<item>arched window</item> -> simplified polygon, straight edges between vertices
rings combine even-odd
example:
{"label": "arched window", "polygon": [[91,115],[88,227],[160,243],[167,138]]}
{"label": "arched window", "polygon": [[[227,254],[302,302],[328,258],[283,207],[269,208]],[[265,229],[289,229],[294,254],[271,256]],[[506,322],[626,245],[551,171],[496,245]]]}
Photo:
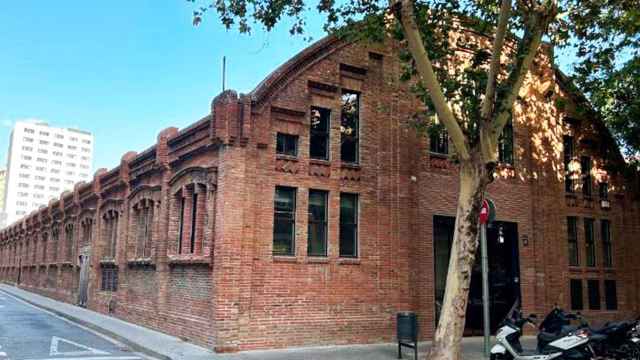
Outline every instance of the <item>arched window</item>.
{"label": "arched window", "polygon": [[65,227],[65,243],[64,260],[70,262],[72,261],[73,257],[74,235],[74,226],[72,223],[68,223]]}
{"label": "arched window", "polygon": [[206,186],[198,183],[192,183],[181,188],[175,195],[175,204],[177,204],[178,215],[178,228],[177,247],[176,249],[178,254],[202,254],[204,231],[204,224],[206,209]]}
{"label": "arched window", "polygon": [[118,235],[118,230],[119,214],[117,210],[112,209],[105,212],[103,216],[104,230],[103,236],[105,237],[103,242],[104,246],[103,258],[108,259],[115,259],[116,255],[116,250]]}
{"label": "arched window", "polygon": [[215,209],[216,168],[191,167],[179,171],[170,182],[171,189],[169,225],[169,242],[168,250],[169,256],[185,257],[190,258],[195,256],[199,258],[209,256],[211,251],[213,216]]}
{"label": "arched window", "polygon": [[24,260],[24,265],[28,264],[29,254],[30,243],[28,237],[25,241],[25,243],[23,257],[25,261]]}
{"label": "arched window", "polygon": [[31,255],[32,263],[33,265],[37,264],[37,260],[38,244],[39,243],[38,238],[39,236],[35,234],[33,236],[33,247]]}
{"label": "arched window", "polygon": [[41,259],[41,263],[44,264],[47,262],[48,239],[48,234],[49,233],[45,232],[41,234],[42,242],[42,248]]}
{"label": "arched window", "polygon": [[133,233],[135,236],[135,257],[138,259],[146,259],[151,258],[152,234],[154,214],[154,201],[146,198],[134,205],[133,209],[134,217],[133,215],[135,230]]}
{"label": "arched window", "polygon": [[89,217],[85,217],[81,222],[81,226],[82,232],[81,237],[80,246],[85,246],[90,245],[92,241],[93,219],[94,218]]}
{"label": "arched window", "polygon": [[51,246],[51,256],[50,258],[51,262],[57,262],[58,260],[59,235],[59,228],[56,224],[56,226],[52,227]]}

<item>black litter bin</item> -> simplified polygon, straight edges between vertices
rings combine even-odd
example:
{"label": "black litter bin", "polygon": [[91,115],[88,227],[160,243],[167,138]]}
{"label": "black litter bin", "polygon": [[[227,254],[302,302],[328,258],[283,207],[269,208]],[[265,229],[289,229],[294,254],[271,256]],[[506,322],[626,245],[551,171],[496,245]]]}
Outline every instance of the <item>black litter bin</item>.
{"label": "black litter bin", "polygon": [[414,349],[414,355],[416,360],[418,359],[418,328],[417,315],[413,312],[399,312],[397,315],[397,328],[398,350],[398,358],[402,359],[402,346],[408,347]]}

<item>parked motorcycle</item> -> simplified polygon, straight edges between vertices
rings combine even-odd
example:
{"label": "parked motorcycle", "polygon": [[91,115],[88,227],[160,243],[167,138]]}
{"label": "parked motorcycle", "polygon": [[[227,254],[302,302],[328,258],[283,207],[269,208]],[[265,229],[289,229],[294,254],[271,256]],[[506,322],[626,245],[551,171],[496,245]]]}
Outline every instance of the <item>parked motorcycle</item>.
{"label": "parked motorcycle", "polygon": [[490,360],[549,360],[553,359],[574,360],[591,360],[595,355],[589,343],[590,339],[587,329],[578,329],[552,341],[535,350],[523,350],[520,340],[523,332],[523,328],[527,323],[535,327],[535,322],[536,316],[534,315],[524,318],[519,310],[514,310],[501,324],[496,335],[497,344],[491,349],[490,356]]}
{"label": "parked motorcycle", "polygon": [[[601,328],[594,328],[590,327],[588,322],[579,314],[566,313],[561,309],[557,307],[551,311],[540,325],[538,337],[538,350],[543,349],[546,345],[555,340],[563,337],[570,333],[583,329],[587,331],[590,337],[590,345],[594,352],[599,358],[612,359],[617,359],[640,360],[640,324],[636,321],[629,321],[611,322],[607,323]],[[571,320],[576,320],[580,324],[576,326],[571,325]]]}

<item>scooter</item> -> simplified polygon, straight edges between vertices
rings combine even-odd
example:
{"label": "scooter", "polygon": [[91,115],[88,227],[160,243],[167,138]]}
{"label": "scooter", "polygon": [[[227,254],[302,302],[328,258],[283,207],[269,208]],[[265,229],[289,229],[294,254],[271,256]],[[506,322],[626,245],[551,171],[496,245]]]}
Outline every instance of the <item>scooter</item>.
{"label": "scooter", "polygon": [[[581,328],[588,329],[590,334],[590,345],[595,354],[603,358],[611,359],[640,360],[640,338],[637,333],[638,327],[638,321],[629,321],[609,322],[600,328],[592,328],[586,320],[579,313],[575,314],[567,313],[556,306],[547,316],[541,324],[539,328],[538,341],[538,350],[542,349],[549,343]],[[571,326],[570,322],[575,319],[579,322],[579,326]]]}
{"label": "scooter", "polygon": [[501,326],[498,330],[496,336],[497,344],[493,346],[490,352],[490,360],[540,360],[565,359],[586,360],[594,357],[593,351],[589,345],[589,336],[588,329],[579,329],[549,343],[541,349],[535,350],[523,350],[520,341],[522,334],[524,325],[529,324],[535,327],[536,315],[531,315],[527,318],[523,318],[519,310],[516,310],[502,322]]}

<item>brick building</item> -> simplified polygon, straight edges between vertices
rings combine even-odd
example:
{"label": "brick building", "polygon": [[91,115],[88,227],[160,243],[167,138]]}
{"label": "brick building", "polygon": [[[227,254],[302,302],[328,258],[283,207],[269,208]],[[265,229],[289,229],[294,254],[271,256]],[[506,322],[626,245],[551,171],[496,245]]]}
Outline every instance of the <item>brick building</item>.
{"label": "brick building", "polygon": [[[420,135],[410,123],[420,104],[409,91],[409,84],[398,81],[401,70],[395,42],[385,46],[344,42],[330,37],[316,43],[279,68],[246,96],[227,90],[213,99],[210,114],[185,129],[168,128],[160,132],[155,145],[139,153],[128,152],[115,170],[98,170],[91,183],[83,183],[0,233],[0,275],[5,282],[172,334],[220,351],[311,345],[383,342],[394,339],[394,314],[401,309],[417,311],[424,339],[433,335],[447,267],[458,181],[456,166],[448,159],[447,134]],[[640,207],[637,179],[627,180],[613,170],[622,159],[605,127],[585,110],[584,98],[572,92],[565,78],[540,55],[515,107],[513,119],[501,141],[498,178],[488,191],[498,208],[498,221],[489,229],[494,320],[519,300],[525,312],[545,313],[556,303],[602,319],[634,315],[640,305],[638,251],[633,245],[640,233]],[[479,327],[479,284],[474,273],[466,333],[475,334]]]}

